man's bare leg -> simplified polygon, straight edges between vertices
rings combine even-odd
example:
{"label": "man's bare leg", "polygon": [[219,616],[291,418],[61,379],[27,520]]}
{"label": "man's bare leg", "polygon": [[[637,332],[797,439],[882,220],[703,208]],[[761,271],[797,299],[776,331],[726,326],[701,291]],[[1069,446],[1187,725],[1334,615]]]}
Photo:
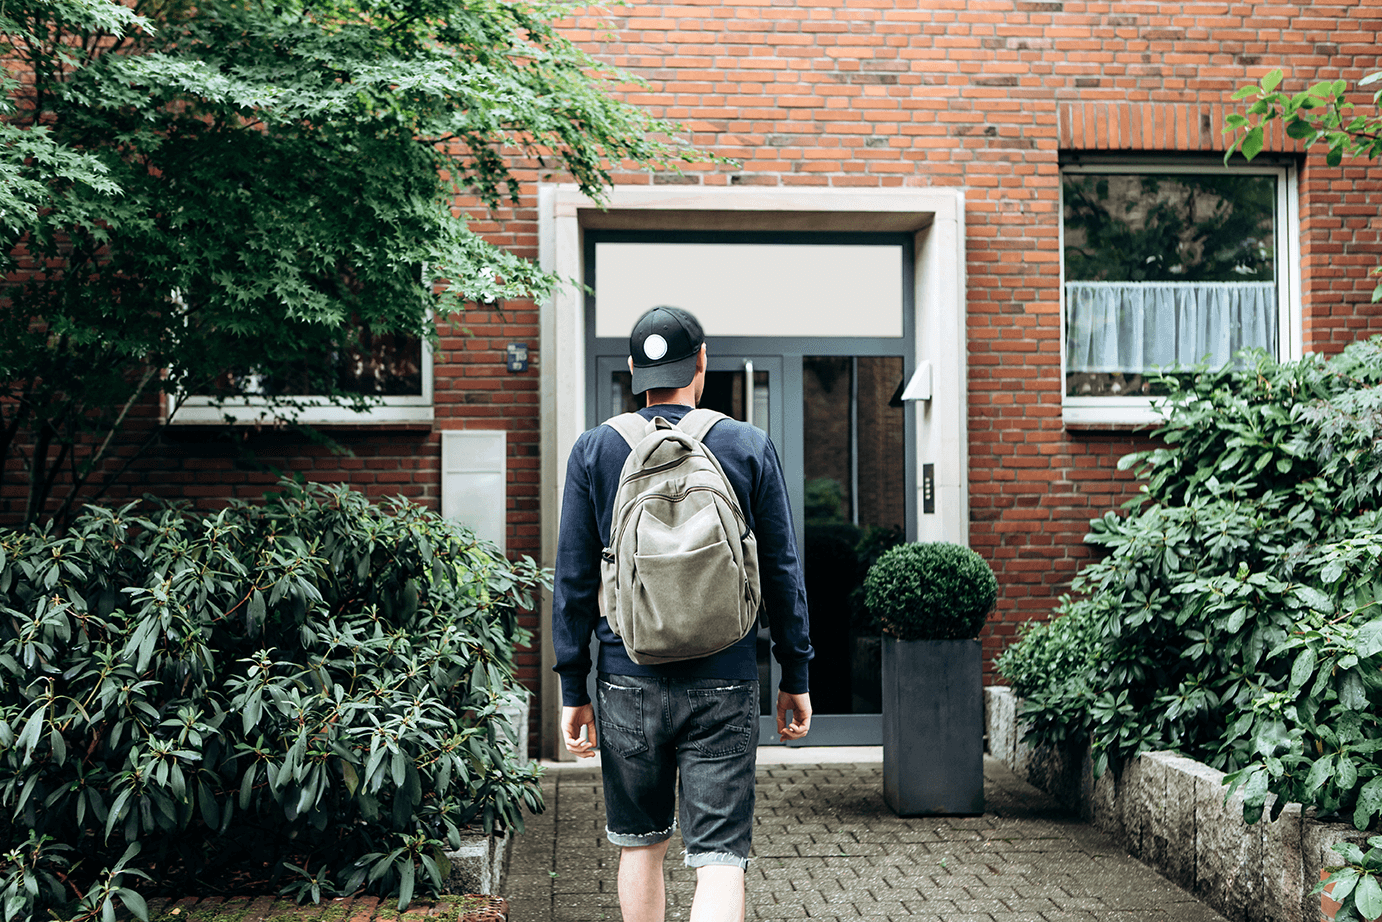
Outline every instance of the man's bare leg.
{"label": "man's bare leg", "polygon": [[727,865],[710,865],[697,868],[697,884],[690,914],[690,922],[743,922],[745,915],[745,871],[739,867]]}
{"label": "man's bare leg", "polygon": [[670,839],[650,846],[622,847],[618,875],[618,891],[623,922],[664,922],[666,903],[663,872],[664,859],[670,843]]}

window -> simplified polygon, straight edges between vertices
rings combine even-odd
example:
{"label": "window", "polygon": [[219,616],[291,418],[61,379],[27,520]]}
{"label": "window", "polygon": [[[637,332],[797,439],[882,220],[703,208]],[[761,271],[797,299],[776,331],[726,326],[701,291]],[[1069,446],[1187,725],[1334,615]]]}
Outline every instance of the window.
{"label": "window", "polygon": [[[418,337],[401,335],[373,335],[363,330],[357,343],[296,366],[231,370],[219,377],[205,393],[187,395],[169,418],[175,424],[250,424],[268,422],[288,416],[277,404],[280,399],[291,398],[301,409],[291,414],[296,421],[311,425],[430,422],[432,418],[432,351],[430,345]],[[374,398],[370,408],[361,412],[313,395],[328,390],[320,376],[328,374],[337,392]]]}
{"label": "window", "polygon": [[1067,424],[1150,424],[1159,419],[1151,407],[1157,371],[1207,364],[1217,368],[1236,361],[1242,349],[1261,349],[1282,359],[1295,355],[1294,238],[1287,169],[1280,167],[1231,168],[1167,163],[1163,165],[1087,164],[1066,166],[1062,173],[1062,199],[1064,415]]}

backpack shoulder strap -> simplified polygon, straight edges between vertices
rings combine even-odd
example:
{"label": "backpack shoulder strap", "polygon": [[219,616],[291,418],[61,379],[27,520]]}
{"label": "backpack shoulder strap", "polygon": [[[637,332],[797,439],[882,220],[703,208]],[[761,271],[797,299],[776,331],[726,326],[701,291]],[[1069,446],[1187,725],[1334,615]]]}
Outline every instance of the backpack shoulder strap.
{"label": "backpack shoulder strap", "polygon": [[686,414],[678,424],[677,428],[699,441],[703,441],[711,428],[721,420],[728,418],[725,414],[706,408],[697,408]]}
{"label": "backpack shoulder strap", "polygon": [[604,425],[609,426],[621,435],[632,450],[646,434],[648,423],[641,415],[632,412],[617,415],[605,421]]}

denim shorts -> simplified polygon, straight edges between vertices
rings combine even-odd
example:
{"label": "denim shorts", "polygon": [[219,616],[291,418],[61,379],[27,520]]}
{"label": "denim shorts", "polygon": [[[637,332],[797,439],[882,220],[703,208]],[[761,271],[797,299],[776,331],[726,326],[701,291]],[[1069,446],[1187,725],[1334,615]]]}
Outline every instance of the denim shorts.
{"label": "denim shorts", "polygon": [[597,684],[599,738],[609,841],[618,846],[648,846],[668,840],[676,828],[677,804],[687,866],[730,865],[746,869],[751,842],[755,793],[755,763],[759,733],[757,680],[657,678],[600,674]]}

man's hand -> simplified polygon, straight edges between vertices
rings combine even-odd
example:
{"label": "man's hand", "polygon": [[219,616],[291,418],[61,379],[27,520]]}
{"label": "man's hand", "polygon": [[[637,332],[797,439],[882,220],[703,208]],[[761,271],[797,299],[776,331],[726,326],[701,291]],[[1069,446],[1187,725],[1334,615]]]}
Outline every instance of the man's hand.
{"label": "man's hand", "polygon": [[[780,691],[778,696],[776,709],[777,727],[780,742],[802,739],[809,731],[812,712],[809,693],[793,694]],[[790,711],[793,719],[788,724],[787,715]]]}
{"label": "man's hand", "polygon": [[[577,707],[563,707],[561,724],[566,748],[569,752],[580,758],[590,758],[597,754],[598,744],[593,705],[588,703]],[[584,740],[581,738],[582,728],[586,731]]]}

